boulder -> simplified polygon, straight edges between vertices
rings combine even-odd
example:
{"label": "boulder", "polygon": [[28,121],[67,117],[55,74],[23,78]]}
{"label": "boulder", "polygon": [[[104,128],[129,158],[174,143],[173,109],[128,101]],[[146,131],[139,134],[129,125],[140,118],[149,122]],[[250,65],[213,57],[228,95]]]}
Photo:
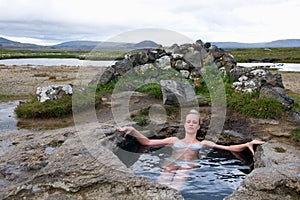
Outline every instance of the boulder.
{"label": "boulder", "polygon": [[226,200],[255,199],[277,199],[294,200],[299,199],[300,195],[300,162],[299,158],[300,156],[300,152],[299,148],[294,147],[287,144],[274,142],[276,143],[267,143],[258,148],[255,155],[254,160],[255,158],[254,170],[248,175],[246,177],[237,190],[231,195],[226,198]]}
{"label": "boulder", "polygon": [[73,91],[73,87],[72,84],[67,84],[63,85],[53,85],[42,87],[38,87],[36,91],[36,94],[39,102],[44,102],[48,100],[53,101],[60,98],[64,95],[72,95]]}
{"label": "boulder", "polygon": [[89,85],[106,84],[108,84],[110,81],[115,79],[115,71],[113,67],[109,66],[110,67],[106,67],[103,73],[99,73],[92,79],[93,80],[89,82]]}
{"label": "boulder", "polygon": [[197,101],[196,100],[193,85],[189,84],[184,84],[184,83],[172,80],[161,80],[160,83],[162,89],[163,99],[163,104],[168,105],[175,105],[193,102]]}

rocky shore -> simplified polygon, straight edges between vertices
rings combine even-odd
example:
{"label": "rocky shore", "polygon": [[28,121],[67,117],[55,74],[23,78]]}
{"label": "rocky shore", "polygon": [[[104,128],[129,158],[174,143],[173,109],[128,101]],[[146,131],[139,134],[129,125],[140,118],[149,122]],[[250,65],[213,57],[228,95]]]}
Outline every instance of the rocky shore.
{"label": "rocky shore", "polygon": [[[115,154],[118,145],[124,138],[116,131],[116,127],[109,123],[91,123],[83,125],[49,131],[21,131],[17,133],[0,133],[1,150],[0,163],[0,199],[105,199],[183,199],[179,192],[141,177],[135,177],[132,172],[123,164]],[[226,198],[227,200],[244,199],[288,199],[292,200],[299,199],[300,185],[299,174],[300,158],[300,148],[296,147],[273,139],[257,149],[255,156],[255,168],[246,178],[236,192]],[[245,140],[245,136],[237,134],[231,134],[231,138]]]}
{"label": "rocky shore", "polygon": [[[107,124],[100,124],[96,123],[76,129],[73,127],[49,131],[9,133],[0,133],[1,154],[0,161],[0,198],[3,199],[96,199],[182,199],[181,195],[175,190],[157,184],[144,178],[134,176],[132,172],[125,166],[109,148],[103,146],[103,143],[108,145],[109,143],[107,135],[113,134],[116,128]],[[93,137],[94,145],[94,151],[90,152],[88,147],[83,145],[81,136],[89,133]],[[78,130],[84,130],[84,133]]]}

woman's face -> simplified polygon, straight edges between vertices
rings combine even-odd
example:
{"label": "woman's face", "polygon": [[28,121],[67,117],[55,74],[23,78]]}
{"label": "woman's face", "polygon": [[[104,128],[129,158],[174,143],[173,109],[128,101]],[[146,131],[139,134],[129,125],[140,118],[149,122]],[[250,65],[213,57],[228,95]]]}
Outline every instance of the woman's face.
{"label": "woman's face", "polygon": [[184,125],[186,133],[194,134],[198,132],[197,131],[200,127],[199,120],[199,116],[196,114],[189,114],[186,116],[186,120]]}

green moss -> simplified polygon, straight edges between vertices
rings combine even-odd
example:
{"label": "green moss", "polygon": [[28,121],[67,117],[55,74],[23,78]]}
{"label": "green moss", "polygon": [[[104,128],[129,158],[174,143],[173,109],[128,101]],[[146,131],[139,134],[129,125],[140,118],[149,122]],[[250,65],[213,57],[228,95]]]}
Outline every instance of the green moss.
{"label": "green moss", "polygon": [[112,82],[110,82],[107,84],[98,84],[97,87],[97,92],[102,93],[100,94],[107,93],[112,93],[114,89],[115,85],[115,83],[111,81]]}
{"label": "green moss", "polygon": [[298,127],[292,131],[292,139],[296,141],[300,141],[300,127]]}
{"label": "green moss", "polygon": [[161,86],[159,84],[155,83],[151,83],[143,85],[136,90],[139,92],[144,93],[149,95],[150,96],[158,99],[162,99],[163,95],[162,97]]}

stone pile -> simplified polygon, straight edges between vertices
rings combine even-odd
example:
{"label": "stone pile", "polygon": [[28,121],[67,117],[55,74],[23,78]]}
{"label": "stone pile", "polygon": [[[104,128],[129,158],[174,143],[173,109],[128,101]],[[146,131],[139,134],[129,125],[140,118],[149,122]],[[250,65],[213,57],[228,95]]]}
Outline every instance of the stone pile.
{"label": "stone pile", "polygon": [[290,97],[286,95],[284,86],[282,80],[281,74],[273,74],[269,71],[265,69],[257,67],[249,68],[245,68],[235,67],[231,72],[232,77],[238,77],[238,81],[234,82],[232,86],[236,92],[250,92],[259,91],[260,95],[260,98],[264,98],[273,99],[281,103],[285,108],[290,109],[294,106],[294,100]]}
{"label": "stone pile", "polygon": [[150,63],[154,68],[158,68],[165,69],[172,68],[183,74],[186,78],[193,79],[201,77],[200,70],[203,66],[213,65],[220,69],[224,69],[229,70],[236,66],[236,62],[233,56],[227,52],[220,48],[216,46],[209,43],[204,43],[200,40],[198,40],[192,44],[183,44],[181,45],[175,44],[168,48],[164,48],[161,46],[159,46],[155,49],[148,49],[136,50],[125,55],[124,59],[117,62],[113,65],[106,68],[105,72],[97,75],[89,84],[95,84],[100,83],[105,84],[111,81],[116,81],[119,77],[124,75],[125,73],[134,68],[139,68],[141,69],[146,68]]}
{"label": "stone pile", "polygon": [[70,84],[67,84],[63,85],[53,85],[42,87],[38,87],[36,91],[36,94],[39,102],[44,102],[48,100],[52,101],[60,98],[64,95],[72,95],[73,93],[73,86]]}

